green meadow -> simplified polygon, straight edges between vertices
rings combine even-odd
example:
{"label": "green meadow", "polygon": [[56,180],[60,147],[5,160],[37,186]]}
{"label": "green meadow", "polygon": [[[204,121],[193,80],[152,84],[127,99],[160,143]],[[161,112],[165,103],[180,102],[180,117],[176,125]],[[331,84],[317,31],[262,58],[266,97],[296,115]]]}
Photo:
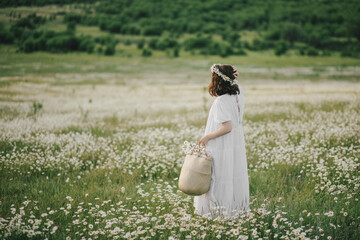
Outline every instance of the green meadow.
{"label": "green meadow", "polygon": [[[359,235],[359,138],[359,63],[357,59],[333,57],[272,56],[268,54],[253,54],[246,57],[232,57],[226,58],[193,56],[177,58],[162,56],[147,58],[143,57],[105,56],[72,53],[66,54],[35,53],[29,54],[17,53],[2,45],[0,93],[1,130],[0,155],[1,177],[0,234],[5,239],[65,239],[111,239],[116,238],[143,239],[147,238],[174,239],[194,238],[271,239],[279,238],[292,239],[357,239]],[[213,100],[204,89],[210,80],[209,67],[213,61],[237,65],[240,73],[239,81],[245,90],[246,109],[244,122],[250,185],[251,210],[238,219],[207,219],[194,213],[193,198],[178,191],[177,182],[184,155],[182,145],[184,141],[197,141],[203,133],[209,108]]]}
{"label": "green meadow", "polygon": [[[83,14],[94,6],[80,3],[73,5],[17,6],[0,7],[0,22],[8,24],[33,13],[46,18],[55,17],[36,27],[40,31],[52,31],[78,37],[89,35],[94,38],[110,36],[115,41],[113,54],[108,55],[96,50],[90,54],[85,51],[54,52],[39,50],[26,53],[22,50],[22,43],[0,44],[0,239],[360,239],[360,206],[359,201],[360,171],[360,58],[346,56],[337,49],[328,54],[313,56],[299,54],[299,50],[308,43],[298,41],[281,56],[277,56],[273,48],[257,50],[251,45],[255,39],[263,39],[267,32],[260,29],[246,29],[239,31],[241,41],[251,43],[249,48],[244,47],[244,55],[219,56],[180,48],[176,57],[173,49],[151,49],[151,56],[143,56],[144,48],[139,48],[138,43],[142,38],[148,42],[155,36],[140,34],[112,33],[95,25],[76,24],[75,31],[67,34],[69,25],[63,20],[67,13]],[[209,109],[214,100],[206,90],[210,80],[210,68],[213,63],[233,64],[239,71],[239,82],[245,93],[245,105],[244,126],[250,188],[250,210],[233,219],[222,217],[213,219],[200,216],[194,211],[193,198],[178,190],[178,179],[185,154],[182,149],[184,141],[197,142],[204,132]],[[176,39],[182,45],[189,39],[200,37],[195,33],[183,32]],[[219,32],[212,36],[213,41],[226,42]],[[172,38],[171,32],[164,30],[160,38]],[[105,47],[102,43],[96,42],[93,49]],[[99,14],[113,9],[103,6]]]}

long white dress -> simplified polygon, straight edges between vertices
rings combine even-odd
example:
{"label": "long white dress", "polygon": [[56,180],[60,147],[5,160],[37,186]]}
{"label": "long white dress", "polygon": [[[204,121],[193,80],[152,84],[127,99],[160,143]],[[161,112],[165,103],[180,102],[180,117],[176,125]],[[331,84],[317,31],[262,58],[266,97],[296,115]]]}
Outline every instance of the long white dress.
{"label": "long white dress", "polygon": [[247,163],[244,134],[242,122],[244,111],[244,96],[242,87],[239,86],[240,94],[236,95],[232,95],[226,94],[216,97],[211,107],[207,121],[205,132],[207,134],[216,130],[220,127],[222,122],[231,121],[232,125],[231,132],[209,141],[206,147],[207,151],[212,154],[213,158],[211,182],[210,189],[207,193],[194,197],[194,205],[196,213],[207,217],[214,218],[220,215],[226,217],[234,218],[246,212],[249,208],[249,185]]}

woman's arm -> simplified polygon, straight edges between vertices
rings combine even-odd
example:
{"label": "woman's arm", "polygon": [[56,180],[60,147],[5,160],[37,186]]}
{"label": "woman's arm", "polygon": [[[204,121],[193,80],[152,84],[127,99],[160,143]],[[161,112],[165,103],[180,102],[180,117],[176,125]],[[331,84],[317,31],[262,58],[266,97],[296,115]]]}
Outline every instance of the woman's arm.
{"label": "woman's arm", "polygon": [[208,141],[231,132],[232,128],[232,126],[231,121],[226,121],[228,122],[223,122],[221,126],[215,131],[208,134],[204,136],[199,140],[199,144],[206,145],[207,145]]}

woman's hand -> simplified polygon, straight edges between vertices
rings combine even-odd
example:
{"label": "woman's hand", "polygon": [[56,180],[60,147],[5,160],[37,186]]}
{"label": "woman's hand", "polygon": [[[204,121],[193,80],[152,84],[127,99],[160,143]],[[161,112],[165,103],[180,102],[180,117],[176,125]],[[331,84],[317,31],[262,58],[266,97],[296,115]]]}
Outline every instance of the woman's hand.
{"label": "woman's hand", "polygon": [[209,140],[211,140],[220,136],[222,136],[232,131],[232,125],[231,121],[225,121],[227,122],[223,122],[219,129],[204,136],[199,140],[199,144],[206,146]]}
{"label": "woman's hand", "polygon": [[203,136],[199,141],[199,144],[205,146],[206,146],[208,142],[210,139],[211,138],[207,135]]}

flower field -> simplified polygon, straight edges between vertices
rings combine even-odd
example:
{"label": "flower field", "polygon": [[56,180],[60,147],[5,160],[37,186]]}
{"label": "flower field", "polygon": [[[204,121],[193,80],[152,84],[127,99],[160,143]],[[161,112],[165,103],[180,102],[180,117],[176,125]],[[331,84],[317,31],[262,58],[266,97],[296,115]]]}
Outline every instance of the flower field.
{"label": "flower field", "polygon": [[244,124],[249,173],[251,210],[236,219],[217,218],[213,220],[197,215],[192,204],[193,198],[178,191],[177,182],[184,155],[182,148],[184,141],[197,142],[204,131],[208,112],[213,100],[204,89],[207,85],[207,72],[202,76],[202,80],[182,82],[181,70],[174,73],[174,81],[161,74],[146,81],[141,74],[136,82],[125,77],[119,82],[116,75],[88,73],[8,77],[1,77],[0,104],[0,238],[7,239],[360,239],[360,198],[360,84],[355,81],[310,81],[298,79],[265,81],[250,79],[241,80],[240,68],[240,83],[245,90],[245,115]]}

